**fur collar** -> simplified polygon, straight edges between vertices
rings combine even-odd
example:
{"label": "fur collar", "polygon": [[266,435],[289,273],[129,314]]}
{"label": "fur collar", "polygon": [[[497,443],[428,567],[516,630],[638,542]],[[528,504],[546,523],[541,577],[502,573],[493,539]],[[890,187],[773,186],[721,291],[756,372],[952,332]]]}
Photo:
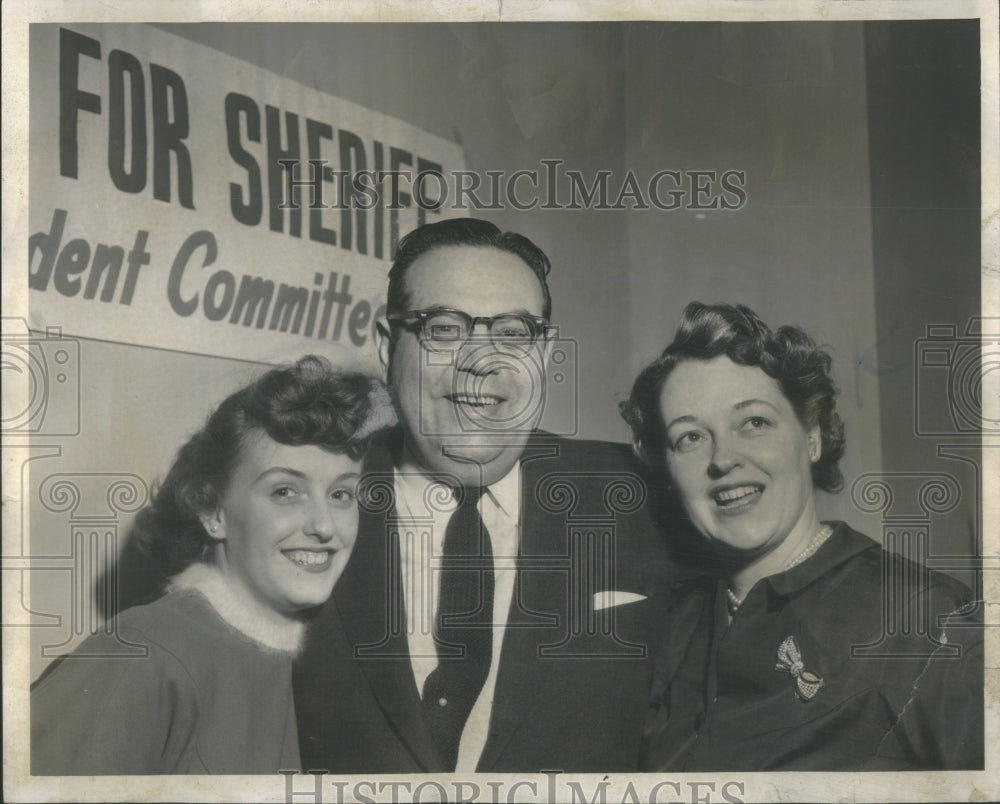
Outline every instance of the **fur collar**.
{"label": "fur collar", "polygon": [[266,648],[285,653],[297,653],[301,645],[305,629],[303,622],[279,614],[230,584],[215,566],[202,562],[195,562],[172,579],[169,586],[169,592],[194,590],[205,597],[218,614],[228,625]]}

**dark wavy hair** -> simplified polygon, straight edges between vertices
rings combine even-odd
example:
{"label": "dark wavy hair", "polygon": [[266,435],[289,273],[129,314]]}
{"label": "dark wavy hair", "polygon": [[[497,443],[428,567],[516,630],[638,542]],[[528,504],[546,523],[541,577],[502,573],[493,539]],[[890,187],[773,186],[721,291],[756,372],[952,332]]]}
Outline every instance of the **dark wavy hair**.
{"label": "dark wavy hair", "polygon": [[843,422],[835,409],[836,386],[830,374],[832,359],[806,332],[795,326],[783,326],[774,332],[749,308],[743,305],[716,304],[710,305],[692,301],[685,309],[673,340],[656,360],[643,369],[635,381],[629,399],[620,403],[621,414],[631,428],[637,453],[658,469],[665,470],[666,434],[660,410],[661,392],[670,373],[681,361],[708,360],[724,355],[739,365],[758,367],[776,381],[804,427],[819,426],[822,440],[821,456],[811,467],[814,487],[835,493],[843,487],[843,477],[838,464],[844,453],[845,439]]}
{"label": "dark wavy hair", "polygon": [[359,373],[335,371],[326,359],[308,354],[290,366],[273,369],[225,399],[209,417],[203,428],[181,447],[168,474],[154,494],[152,504],[138,514],[136,529],[138,544],[156,564],[162,579],[169,578],[203,556],[210,542],[199,516],[217,510],[225,494],[230,478],[247,445],[263,434],[284,445],[315,445],[333,453],[346,454],[357,460],[365,455],[371,436],[354,437],[370,414],[369,394],[373,381]]}
{"label": "dark wavy hair", "polygon": [[503,232],[495,225],[487,221],[470,218],[456,218],[423,225],[407,235],[400,241],[389,275],[389,284],[387,294],[387,311],[389,315],[410,311],[409,293],[405,279],[408,270],[419,257],[436,248],[451,246],[469,246],[494,248],[514,255],[522,259],[537,277],[543,293],[543,317],[549,319],[551,315],[551,297],[547,282],[547,276],[551,268],[550,262],[545,253],[526,237],[512,232]]}

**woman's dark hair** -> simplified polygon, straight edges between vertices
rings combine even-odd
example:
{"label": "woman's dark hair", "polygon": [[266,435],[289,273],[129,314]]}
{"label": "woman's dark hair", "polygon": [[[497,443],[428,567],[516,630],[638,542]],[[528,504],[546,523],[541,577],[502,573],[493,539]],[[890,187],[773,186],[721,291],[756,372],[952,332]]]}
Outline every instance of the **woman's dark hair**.
{"label": "woman's dark hair", "polygon": [[199,516],[215,511],[220,505],[234,469],[247,445],[264,433],[278,443],[295,446],[312,445],[359,460],[367,452],[371,434],[355,438],[370,412],[369,395],[374,381],[361,374],[334,370],[326,359],[309,354],[290,366],[270,370],[252,383],[227,397],[207,419],[206,424],[180,449],[165,479],[156,491],[151,505],[140,513],[136,525],[137,542],[157,564],[163,578],[168,578],[200,558],[210,542]]}
{"label": "woman's dark hair", "polygon": [[664,470],[666,438],[660,407],[661,392],[670,373],[681,361],[708,360],[724,355],[739,365],[758,367],[776,381],[804,427],[819,426],[822,440],[821,456],[812,466],[812,479],[815,487],[832,492],[840,491],[844,480],[838,464],[844,453],[845,441],[843,422],[835,409],[836,386],[830,374],[832,358],[800,328],[786,325],[773,332],[748,306],[723,304],[708,305],[692,301],[686,308],[674,338],[659,357],[641,372],[634,383],[629,400],[619,403],[622,416],[631,427],[636,451],[654,467]]}
{"label": "woman's dark hair", "polygon": [[532,271],[540,284],[543,295],[542,317],[549,319],[551,315],[551,297],[547,281],[547,276],[551,268],[549,259],[542,250],[525,236],[512,232],[503,232],[495,225],[485,220],[470,218],[455,218],[424,225],[405,236],[400,242],[390,271],[387,295],[387,314],[407,313],[410,309],[410,289],[407,285],[406,276],[410,268],[421,256],[434,249],[452,246],[470,246],[496,249],[519,257]]}

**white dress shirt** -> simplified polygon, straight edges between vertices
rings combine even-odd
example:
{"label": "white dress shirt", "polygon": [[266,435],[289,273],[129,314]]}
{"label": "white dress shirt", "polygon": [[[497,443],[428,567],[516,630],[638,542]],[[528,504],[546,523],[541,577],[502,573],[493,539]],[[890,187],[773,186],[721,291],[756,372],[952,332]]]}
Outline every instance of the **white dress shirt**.
{"label": "white dress shirt", "polygon": [[[422,696],[426,679],[437,667],[438,661],[433,631],[440,579],[440,564],[446,527],[457,505],[450,488],[421,474],[395,470],[396,513],[399,518],[399,543],[407,635],[411,663],[417,687]],[[485,489],[477,507],[489,534],[493,555],[495,585],[494,589],[492,658],[488,676],[463,729],[458,754],[456,772],[473,772],[487,740],[502,645],[514,588],[520,521],[520,467],[518,463],[506,476]]]}

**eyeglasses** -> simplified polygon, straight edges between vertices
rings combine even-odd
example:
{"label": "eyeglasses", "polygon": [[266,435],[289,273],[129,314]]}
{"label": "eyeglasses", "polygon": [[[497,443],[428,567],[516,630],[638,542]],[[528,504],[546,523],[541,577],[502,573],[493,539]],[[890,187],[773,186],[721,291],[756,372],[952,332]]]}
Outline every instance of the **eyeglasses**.
{"label": "eyeglasses", "polygon": [[484,316],[474,317],[462,311],[446,308],[422,309],[386,316],[390,322],[420,329],[417,335],[426,347],[435,351],[453,351],[465,344],[476,325],[483,323],[487,328],[491,341],[497,348],[525,352],[548,330],[549,322],[545,318],[519,314],[507,314],[491,317]]}

